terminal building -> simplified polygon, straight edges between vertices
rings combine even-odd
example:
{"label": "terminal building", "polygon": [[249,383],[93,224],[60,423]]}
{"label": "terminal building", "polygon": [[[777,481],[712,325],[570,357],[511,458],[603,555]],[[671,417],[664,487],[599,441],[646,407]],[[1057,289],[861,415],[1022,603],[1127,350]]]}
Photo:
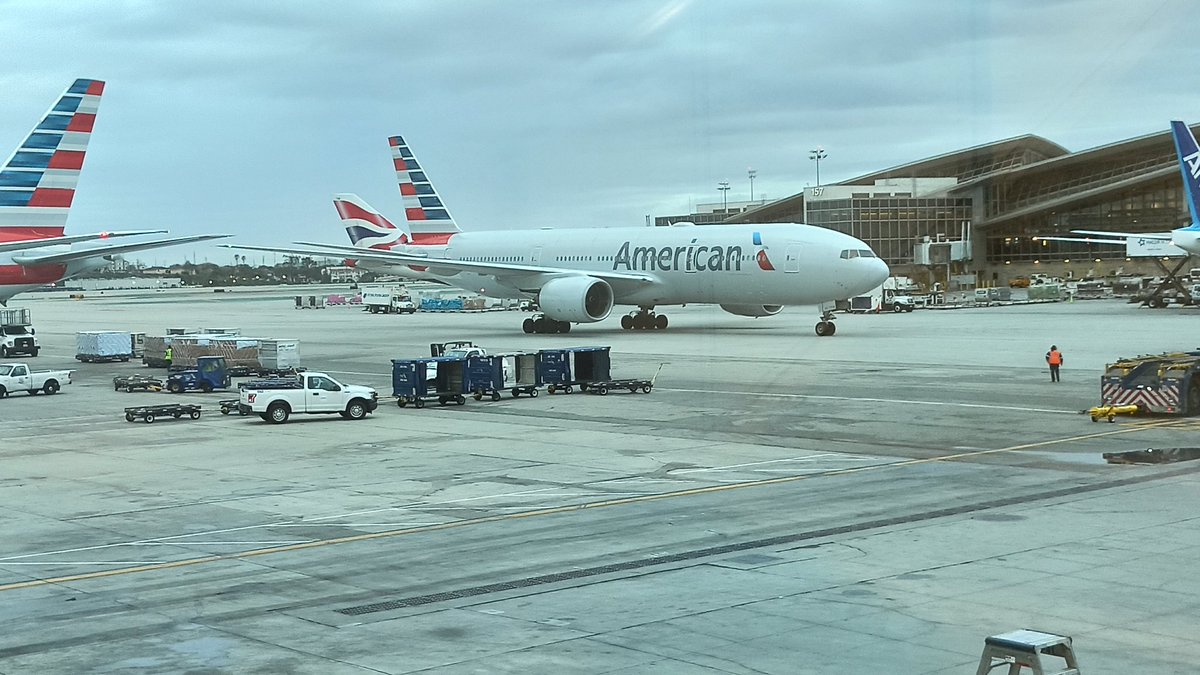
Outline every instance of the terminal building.
{"label": "terminal building", "polygon": [[759,205],[742,203],[697,210],[703,213],[656,218],[658,226],[688,220],[699,222],[802,222],[844,232],[865,241],[898,273],[929,281],[971,277],[980,285],[1004,285],[1009,279],[1034,274],[1078,278],[1110,275],[1161,274],[1152,258],[1128,256],[1124,245],[1039,240],[1044,236],[1073,236],[1070,231],[1082,229],[1121,232],[1163,232],[1186,225],[1190,221],[1171,133],[1165,131],[1074,153],[1044,138],[1028,135],[969,148],[875,172],[833,184],[806,188],[798,194]]}

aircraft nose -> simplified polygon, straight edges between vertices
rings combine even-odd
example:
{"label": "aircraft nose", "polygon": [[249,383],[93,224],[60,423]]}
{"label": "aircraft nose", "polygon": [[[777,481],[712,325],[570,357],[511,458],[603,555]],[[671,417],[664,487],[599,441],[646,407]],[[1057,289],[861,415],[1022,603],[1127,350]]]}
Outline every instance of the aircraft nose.
{"label": "aircraft nose", "polygon": [[880,286],[890,275],[890,270],[887,264],[881,258],[872,258],[864,273],[866,280],[865,284],[867,288],[874,288]]}

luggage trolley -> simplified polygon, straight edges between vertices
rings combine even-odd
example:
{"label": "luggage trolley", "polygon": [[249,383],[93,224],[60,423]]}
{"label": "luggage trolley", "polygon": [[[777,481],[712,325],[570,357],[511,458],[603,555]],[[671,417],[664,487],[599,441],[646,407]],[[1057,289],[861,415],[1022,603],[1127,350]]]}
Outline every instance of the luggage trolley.
{"label": "luggage trolley", "polygon": [[178,420],[185,415],[194,420],[199,419],[201,415],[201,406],[194,404],[165,404],[162,405],[124,407],[124,414],[126,421],[131,422],[140,420],[148,424],[152,423],[159,417],[171,417]]}
{"label": "luggage trolley", "polygon": [[574,385],[582,390],[587,392],[592,383],[610,381],[610,347],[589,346],[542,350],[538,352],[538,378],[541,383],[547,385],[547,393],[552,394],[561,391],[568,394],[572,393]]}
{"label": "luggage trolley", "polygon": [[405,407],[410,403],[417,408],[422,408],[427,401],[436,401],[442,405],[453,402],[459,405],[465,404],[467,359],[442,357],[412,359],[393,359],[392,383],[398,406]]}
{"label": "luggage trolley", "polygon": [[513,354],[477,355],[468,358],[466,373],[467,380],[465,390],[471,392],[474,399],[478,401],[489,395],[493,401],[500,400],[502,392],[508,390],[514,398],[522,394],[534,397],[538,396],[537,361],[537,353],[511,353]]}

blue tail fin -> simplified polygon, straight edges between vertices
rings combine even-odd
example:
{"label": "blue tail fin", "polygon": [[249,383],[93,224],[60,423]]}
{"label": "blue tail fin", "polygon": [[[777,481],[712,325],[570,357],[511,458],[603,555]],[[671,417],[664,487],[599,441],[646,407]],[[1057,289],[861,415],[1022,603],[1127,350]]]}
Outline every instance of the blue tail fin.
{"label": "blue tail fin", "polygon": [[1187,125],[1180,121],[1172,121],[1171,126],[1180,164],[1184,187],[1192,222],[1186,229],[1195,230],[1200,230],[1200,147]]}

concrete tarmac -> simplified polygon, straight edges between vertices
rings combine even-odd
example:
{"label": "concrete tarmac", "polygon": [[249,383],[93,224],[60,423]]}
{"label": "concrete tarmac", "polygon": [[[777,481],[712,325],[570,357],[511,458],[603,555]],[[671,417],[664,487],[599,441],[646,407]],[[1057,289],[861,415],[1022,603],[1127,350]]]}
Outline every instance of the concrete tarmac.
{"label": "concrete tarmac", "polygon": [[[113,672],[496,673],[972,673],[988,636],[1024,627],[1072,636],[1084,672],[1193,673],[1200,656],[1193,636],[1200,591],[1193,569],[1200,547],[1200,465],[1109,466],[1103,452],[1195,445],[1196,418],[1128,418],[1096,425],[1079,412],[1096,403],[1102,366],[1119,356],[1197,348],[1200,320],[1192,310],[1149,311],[1116,300],[840,318],[836,337],[817,338],[812,308],[790,308],[777,317],[749,320],[706,307],[675,308],[666,332],[621,331],[615,318],[561,335],[524,335],[519,311],[375,316],[347,307],[295,311],[287,288],[213,294],[177,291],[68,299],[25,295],[12,304],[32,307],[43,349],[35,368],[76,368],[76,382],[54,397],[15,395],[0,400],[0,494],[0,673]],[[111,376],[148,370],[136,364],[79,364],[73,360],[75,331],[113,329],[162,334],[166,327],[238,327],[245,336],[297,338],[307,367],[380,390],[385,403],[364,421],[299,415],[283,426],[215,411],[222,394],[114,393]],[[652,394],[555,395],[400,410],[391,398],[389,359],[427,355],[429,343],[463,338],[494,350],[610,344],[614,377],[649,377],[661,368]],[[123,406],[174,401],[201,403],[202,419],[128,424]],[[1066,354],[1061,383],[1051,384],[1043,355],[1053,342]]]}

